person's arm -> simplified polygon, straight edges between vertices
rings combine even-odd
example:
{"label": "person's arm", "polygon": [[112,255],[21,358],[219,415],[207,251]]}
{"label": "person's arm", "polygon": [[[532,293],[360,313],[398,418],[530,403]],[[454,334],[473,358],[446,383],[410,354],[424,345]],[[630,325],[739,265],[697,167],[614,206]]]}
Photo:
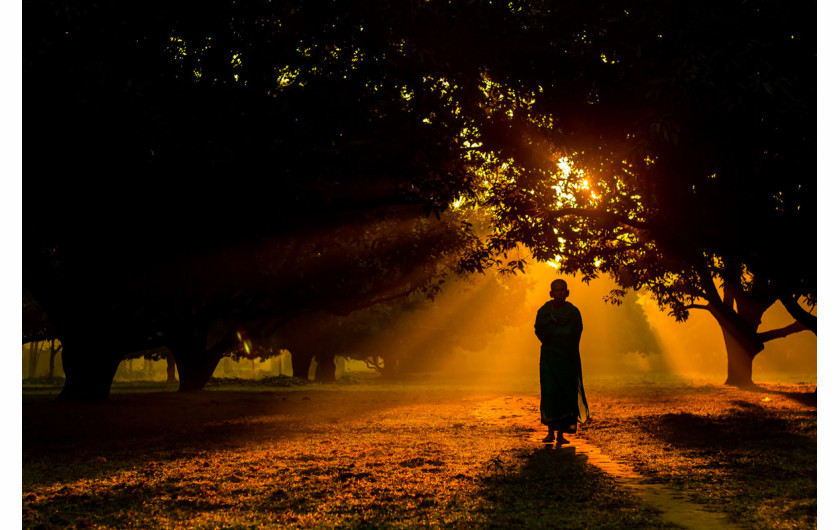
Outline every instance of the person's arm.
{"label": "person's arm", "polygon": [[550,339],[556,325],[550,311],[538,311],[534,327],[535,327],[535,333],[539,340],[543,343]]}
{"label": "person's arm", "polygon": [[583,326],[582,323],[582,317],[578,309],[575,313],[573,325],[573,332],[576,339],[579,343],[582,333]]}

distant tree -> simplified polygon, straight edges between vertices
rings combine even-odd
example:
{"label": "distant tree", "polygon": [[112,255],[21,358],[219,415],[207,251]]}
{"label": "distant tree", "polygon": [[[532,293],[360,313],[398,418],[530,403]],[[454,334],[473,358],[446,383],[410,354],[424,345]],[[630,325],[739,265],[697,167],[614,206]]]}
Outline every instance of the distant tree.
{"label": "distant tree", "polygon": [[[433,368],[442,358],[451,357],[456,348],[472,351],[482,351],[508,326],[530,326],[530,313],[521,310],[528,290],[533,282],[526,276],[503,275],[491,272],[485,276],[469,277],[446,284],[441,294],[432,302],[426,298],[416,295],[376,306],[352,315],[341,327],[350,327],[353,340],[348,342],[340,352],[348,357],[363,361],[386,377],[394,377],[404,370],[420,370]],[[469,300],[468,305],[458,301]]]}

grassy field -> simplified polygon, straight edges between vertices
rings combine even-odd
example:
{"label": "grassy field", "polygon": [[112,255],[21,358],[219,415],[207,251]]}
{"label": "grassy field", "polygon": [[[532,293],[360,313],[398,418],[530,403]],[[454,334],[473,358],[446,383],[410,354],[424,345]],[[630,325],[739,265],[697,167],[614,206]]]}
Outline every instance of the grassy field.
{"label": "grassy field", "polygon": [[[668,528],[654,509],[648,508],[567,447],[544,446],[534,441],[540,434],[537,382],[474,384],[416,381],[398,385],[356,380],[353,385],[241,386],[228,382],[194,395],[180,395],[164,384],[117,386],[109,402],[74,404],[56,402],[50,387],[24,387],[23,426],[23,526],[27,528],[104,527],[224,528],[457,526],[461,527]],[[753,392],[672,382],[653,385],[611,382],[590,384],[588,392],[594,420],[578,434],[616,458],[633,463],[636,470],[730,514],[733,521],[760,528],[815,528],[816,484],[816,407],[802,386]]]}
{"label": "grassy field", "polygon": [[617,387],[598,387],[594,395],[597,417],[581,431],[581,436],[611,456],[632,463],[635,470],[645,476],[684,492],[694,502],[707,503],[716,510],[731,514],[731,519],[751,528],[815,528],[817,500],[817,428],[815,384],[762,385],[750,391],[715,385],[670,385],[636,384]]}

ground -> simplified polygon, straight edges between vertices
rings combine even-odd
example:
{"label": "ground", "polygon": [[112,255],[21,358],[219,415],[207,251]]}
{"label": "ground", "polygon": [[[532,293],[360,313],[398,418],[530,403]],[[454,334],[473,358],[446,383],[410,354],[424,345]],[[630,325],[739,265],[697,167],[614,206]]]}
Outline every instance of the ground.
{"label": "ground", "polygon": [[[394,384],[362,380],[349,385],[265,386],[214,386],[198,394],[181,395],[165,384],[118,386],[107,403],[62,403],[54,400],[54,388],[24,389],[23,424],[23,527],[106,527],[222,528],[455,526],[459,527],[674,528],[661,513],[635,496],[612,475],[589,462],[572,447],[542,446],[537,383],[494,380],[471,384],[429,378]],[[745,391],[717,385],[591,381],[587,390],[593,418],[571,441],[598,447],[605,455],[711,509],[725,514],[733,524],[756,528],[816,528],[816,399],[811,385],[791,385]]]}

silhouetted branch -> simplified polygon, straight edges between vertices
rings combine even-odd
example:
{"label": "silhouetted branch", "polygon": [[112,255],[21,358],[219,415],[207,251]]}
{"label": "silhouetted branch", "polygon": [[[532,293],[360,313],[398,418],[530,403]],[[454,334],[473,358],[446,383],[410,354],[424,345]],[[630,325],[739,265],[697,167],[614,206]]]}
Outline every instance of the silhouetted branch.
{"label": "silhouetted branch", "polygon": [[758,333],[758,338],[764,342],[785,337],[794,333],[795,333],[809,329],[805,325],[797,321],[785,327],[765,332]]}
{"label": "silhouetted branch", "polygon": [[817,331],[817,317],[805,311],[798,303],[798,296],[794,296],[790,297],[781,295],[780,300],[785,308],[791,316],[801,323],[816,335]]}
{"label": "silhouetted branch", "polygon": [[596,218],[611,221],[617,224],[632,227],[637,229],[646,230],[650,229],[650,225],[646,222],[630,219],[615,213],[596,210],[591,210],[583,208],[564,208],[556,211],[540,213],[540,217],[547,219],[557,219],[567,216],[578,216]]}
{"label": "silhouetted branch", "polygon": [[368,368],[373,369],[380,373],[384,370],[384,364],[379,362],[379,356],[371,356],[364,359],[365,364]]}
{"label": "silhouetted branch", "polygon": [[612,247],[603,251],[599,251],[597,255],[604,256],[635,250],[639,250],[643,248],[645,244],[641,242],[635,244]]}

